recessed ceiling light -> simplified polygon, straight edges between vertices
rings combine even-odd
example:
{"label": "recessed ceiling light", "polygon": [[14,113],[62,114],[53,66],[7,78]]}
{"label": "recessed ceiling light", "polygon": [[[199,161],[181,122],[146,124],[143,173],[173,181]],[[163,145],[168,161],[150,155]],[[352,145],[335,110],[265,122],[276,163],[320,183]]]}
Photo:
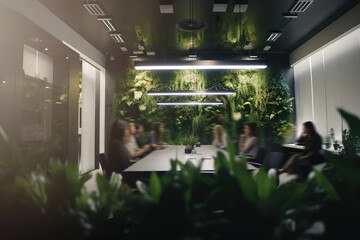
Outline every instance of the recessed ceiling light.
{"label": "recessed ceiling light", "polygon": [[270,31],[269,36],[267,39],[268,42],[274,42],[281,36],[281,32],[271,32]]}
{"label": "recessed ceiling light", "polygon": [[133,50],[133,54],[138,55],[144,54],[144,52],[139,50],[135,50],[134,52]]}
{"label": "recessed ceiling light", "polygon": [[161,0],[159,1],[160,13],[165,14],[174,13],[173,2],[173,0]]}
{"label": "recessed ceiling light", "polygon": [[68,58],[70,57],[66,56],[66,60],[70,59]]}
{"label": "recessed ceiling light", "polygon": [[40,38],[36,37],[30,37],[30,39],[29,37],[30,41],[35,42],[42,42],[42,40]]}
{"label": "recessed ceiling light", "polygon": [[214,0],[213,7],[213,12],[226,12],[228,3],[228,0]]}
{"label": "recessed ceiling light", "polygon": [[4,84],[8,83],[4,80],[1,82]]}
{"label": "recessed ceiling light", "polygon": [[86,2],[82,4],[84,5],[84,6],[88,11],[91,15],[97,16],[101,16],[105,15],[104,11],[102,10],[98,4],[99,3],[93,2],[91,3],[87,2]]}
{"label": "recessed ceiling light", "polygon": [[244,1],[236,0],[235,3],[233,12],[236,13],[245,13],[247,11],[248,5],[248,1]]}
{"label": "recessed ceiling light", "polygon": [[43,50],[47,51],[50,49],[46,48]]}
{"label": "recessed ceiling light", "polygon": [[268,51],[272,48],[270,47],[272,46],[268,45],[264,47],[263,51]]}
{"label": "recessed ceiling light", "polygon": [[305,12],[309,6],[313,3],[313,0],[298,0],[291,9],[290,12],[295,12],[293,13],[300,12]]}
{"label": "recessed ceiling light", "polygon": [[104,24],[107,28],[109,32],[113,32],[117,30],[115,28],[110,21],[112,20],[112,18],[106,17],[99,17],[98,20],[103,22]]}
{"label": "recessed ceiling light", "polygon": [[137,58],[139,56],[133,55],[128,56],[131,58]]}
{"label": "recessed ceiling light", "polygon": [[114,40],[115,42],[120,43],[124,43],[124,41],[122,37],[122,34],[120,33],[110,33],[110,35]]}
{"label": "recessed ceiling light", "polygon": [[298,18],[298,15],[294,13],[289,13],[291,14],[283,14],[283,18],[288,18],[293,19]]}
{"label": "recessed ceiling light", "polygon": [[120,49],[124,52],[128,51],[126,47],[120,47]]}

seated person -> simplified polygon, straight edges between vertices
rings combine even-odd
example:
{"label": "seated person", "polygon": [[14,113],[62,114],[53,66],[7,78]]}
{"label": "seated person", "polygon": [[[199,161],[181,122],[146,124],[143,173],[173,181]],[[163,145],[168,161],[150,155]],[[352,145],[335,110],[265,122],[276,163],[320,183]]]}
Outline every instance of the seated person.
{"label": "seated person", "polygon": [[257,136],[256,125],[256,124],[252,122],[249,122],[245,124],[244,129],[244,134],[240,135],[239,144],[239,155],[243,156],[247,156],[251,158],[256,158],[260,147],[259,144],[259,140]]}
{"label": "seated person", "polygon": [[139,124],[136,124],[135,127],[136,130],[135,137],[137,143],[140,148],[144,145],[143,144],[140,139],[141,134],[142,136],[143,130],[143,126]]}
{"label": "seated person", "polygon": [[289,172],[288,173],[298,172],[298,170],[302,170],[300,174],[306,175],[310,172],[312,164],[317,164],[323,162],[324,159],[320,153],[320,151],[322,148],[322,142],[321,137],[316,131],[315,127],[312,122],[308,121],[308,122],[303,123],[303,129],[301,134],[297,140],[297,142],[304,143],[305,147],[305,153],[296,154],[291,157],[286,163],[282,169],[279,169],[279,173]]}
{"label": "seated person", "polygon": [[141,148],[138,146],[135,135],[136,134],[136,130],[135,125],[133,122],[129,122],[130,138],[129,142],[126,145],[131,155],[131,159],[135,159],[141,157],[147,153],[150,149],[150,147],[149,145],[145,145]]}
{"label": "seated person", "polygon": [[163,138],[164,124],[160,122],[156,122],[154,126],[154,131],[150,132],[147,136],[147,140],[146,143],[150,145],[151,149],[162,149],[167,147],[167,143],[163,141]]}
{"label": "seated person", "polygon": [[110,132],[110,140],[108,146],[108,154],[109,166],[110,172],[114,172],[121,173],[125,169],[131,165],[130,159],[131,155],[126,146],[129,141],[130,137],[130,133],[127,122],[122,120],[117,120],[112,124]]}
{"label": "seated person", "polygon": [[213,129],[214,139],[212,145],[219,148],[226,148],[227,146],[227,135],[224,129],[221,125],[217,125],[213,127]]}

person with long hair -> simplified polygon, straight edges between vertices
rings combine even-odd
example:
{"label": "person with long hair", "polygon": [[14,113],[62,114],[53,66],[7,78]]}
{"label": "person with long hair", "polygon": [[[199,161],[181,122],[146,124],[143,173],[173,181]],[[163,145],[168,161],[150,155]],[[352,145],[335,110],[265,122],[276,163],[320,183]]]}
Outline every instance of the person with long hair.
{"label": "person with long hair", "polygon": [[227,144],[227,137],[226,133],[224,129],[221,125],[217,125],[213,127],[213,129],[214,139],[212,145],[219,148],[226,148]]}
{"label": "person with long hair", "polygon": [[322,148],[322,141],[321,137],[317,132],[314,125],[311,121],[303,123],[303,129],[301,134],[296,142],[305,144],[305,153],[293,155],[286,163],[282,169],[279,169],[279,173],[292,172],[296,171],[296,167],[305,167],[307,174],[310,170],[310,165],[317,164],[323,161],[323,157],[321,156],[320,151]]}
{"label": "person with long hair", "polygon": [[110,172],[116,172],[121,173],[125,169],[131,165],[130,159],[131,155],[126,145],[130,140],[130,131],[127,122],[122,120],[117,120],[112,124],[110,132],[110,140],[108,146],[108,156]]}
{"label": "person with long hair", "polygon": [[245,124],[244,128],[244,132],[241,136],[240,134],[239,145],[239,155],[243,156],[247,156],[255,159],[259,150],[259,140],[257,135],[256,124],[252,122],[249,122]]}
{"label": "person with long hair", "polygon": [[130,140],[127,144],[127,147],[131,155],[131,158],[134,159],[144,156],[150,149],[150,147],[149,145],[145,145],[141,147],[139,146],[137,141],[136,138],[136,130],[135,123],[131,122],[129,122],[128,125],[129,125],[130,135]]}
{"label": "person with long hair", "polygon": [[162,149],[167,147],[167,143],[163,141],[164,124],[161,122],[157,122],[154,126],[154,131],[150,132],[147,136],[147,140],[146,143],[150,145],[151,149]]}

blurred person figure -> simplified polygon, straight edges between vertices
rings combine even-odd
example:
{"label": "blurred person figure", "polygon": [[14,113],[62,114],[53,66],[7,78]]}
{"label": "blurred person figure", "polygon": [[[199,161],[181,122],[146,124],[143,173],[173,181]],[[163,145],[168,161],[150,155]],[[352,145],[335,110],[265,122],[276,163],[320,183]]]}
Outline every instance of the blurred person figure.
{"label": "blurred person figure", "polygon": [[135,125],[133,122],[129,122],[128,124],[130,132],[130,139],[128,143],[127,142],[127,147],[131,155],[131,159],[135,159],[141,157],[147,153],[150,149],[150,146],[148,145],[144,145],[141,149],[139,146],[136,140],[136,136],[135,136],[137,131],[136,130]]}
{"label": "blurred person figure", "polygon": [[227,144],[227,135],[224,129],[221,125],[217,125],[213,127],[213,131],[214,139],[212,145],[219,148],[226,148]]}
{"label": "blurred person figure", "polygon": [[154,131],[152,131],[147,135],[147,139],[146,143],[150,145],[151,149],[162,149],[167,147],[167,143],[163,141],[164,124],[161,122],[157,122],[154,126]]}
{"label": "blurred person figure", "polygon": [[116,172],[121,173],[125,169],[131,165],[130,159],[131,155],[126,145],[130,142],[130,131],[127,122],[122,120],[117,120],[112,124],[110,132],[110,140],[108,146],[108,151],[107,156],[108,154],[109,166],[110,172]]}
{"label": "blurred person figure", "polygon": [[243,156],[247,156],[252,158],[256,158],[260,147],[259,144],[259,140],[257,135],[256,124],[252,122],[249,122],[245,124],[244,128],[244,132],[241,136],[240,134],[239,143],[239,155]]}
{"label": "blurred person figure", "polygon": [[305,152],[303,153],[293,155],[286,163],[282,169],[279,169],[279,173],[283,173],[286,172],[291,173],[295,172],[299,173],[298,170],[302,170],[300,174],[306,175],[310,172],[312,164],[317,164],[323,162],[324,159],[320,153],[320,151],[322,148],[322,138],[317,132],[314,125],[311,121],[303,123],[303,127],[302,132],[296,142],[305,144]]}

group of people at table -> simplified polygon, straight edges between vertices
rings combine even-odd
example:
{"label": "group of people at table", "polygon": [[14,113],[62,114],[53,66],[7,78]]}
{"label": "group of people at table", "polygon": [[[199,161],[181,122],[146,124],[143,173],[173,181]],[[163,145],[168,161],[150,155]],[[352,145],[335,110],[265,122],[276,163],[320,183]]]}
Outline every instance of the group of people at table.
{"label": "group of people at table", "polygon": [[[148,133],[145,144],[142,143],[139,138],[143,132],[143,126],[131,122],[127,122],[123,120],[117,120],[112,124],[110,132],[110,140],[108,146],[108,153],[109,167],[111,172],[121,172],[128,167],[135,161],[153,150],[163,149],[169,147],[163,139],[164,124],[160,122],[155,123],[154,130]],[[298,167],[310,166],[319,162],[321,158],[320,151],[322,148],[322,142],[321,137],[317,132],[313,123],[311,121],[303,123],[302,133],[296,141],[305,145],[305,152],[293,155],[288,159],[283,167],[277,171],[279,174],[287,172],[289,173]],[[238,155],[245,156],[255,160],[260,148],[260,144],[255,123],[249,122],[244,125],[244,133],[240,135],[238,143]],[[227,135],[225,129],[220,125],[213,126],[213,136],[214,134],[213,146],[220,148],[226,148],[227,144]]]}

